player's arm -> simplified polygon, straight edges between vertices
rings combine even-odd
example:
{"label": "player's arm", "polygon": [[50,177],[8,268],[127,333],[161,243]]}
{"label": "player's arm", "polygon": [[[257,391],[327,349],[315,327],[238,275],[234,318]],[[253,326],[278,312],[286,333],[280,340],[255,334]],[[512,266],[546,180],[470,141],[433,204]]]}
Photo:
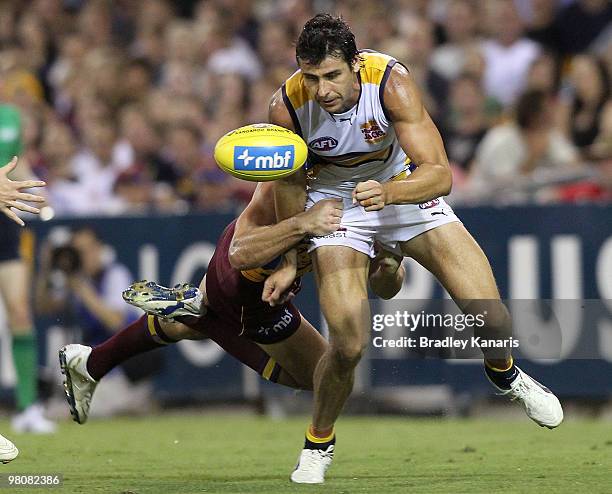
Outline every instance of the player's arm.
{"label": "player's arm", "polygon": [[[288,177],[278,180],[274,192],[275,206],[278,219],[283,220],[299,213],[303,211],[306,203],[306,174],[304,168],[300,169]],[[282,96],[282,90],[279,89],[272,97],[269,106],[269,122],[286,128],[295,132],[295,128],[288,110]]]}
{"label": "player's arm", "polygon": [[307,235],[325,235],[334,231],[338,228],[342,215],[342,202],[334,200],[321,201],[308,210],[276,223],[276,216],[273,208],[274,190],[279,182],[261,183],[257,188],[250,203],[240,216],[236,224],[235,231],[229,250],[229,260],[233,268],[241,270],[251,269],[262,266],[288,251]]}
{"label": "player's arm", "polygon": [[397,63],[392,70],[383,95],[385,106],[393,124],[399,143],[417,169],[404,180],[381,184],[375,181],[362,182],[356,187],[354,196],[366,210],[379,210],[387,204],[416,204],[449,194],[452,186],[452,175],[439,131],[424,107],[419,89],[406,69]]}

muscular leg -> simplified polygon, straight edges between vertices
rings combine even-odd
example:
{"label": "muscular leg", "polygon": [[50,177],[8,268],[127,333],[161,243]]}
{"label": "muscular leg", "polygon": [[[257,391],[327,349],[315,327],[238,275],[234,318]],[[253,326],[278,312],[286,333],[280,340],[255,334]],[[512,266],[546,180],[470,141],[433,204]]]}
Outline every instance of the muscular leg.
{"label": "muscular leg", "polygon": [[[296,389],[303,389],[312,390],[314,369],[324,350],[327,345],[326,341],[311,324],[302,317],[300,327],[292,336],[279,343],[269,345],[257,344],[273,361],[277,362],[281,369],[275,382]],[[203,328],[194,317],[178,318],[188,326],[197,327],[198,331],[210,331],[210,338],[236,358],[252,368],[255,368],[250,362],[255,360],[256,354],[251,347],[256,344],[243,337],[234,335],[224,327],[219,330],[217,327]],[[206,274],[200,283],[199,288],[203,295],[203,305],[208,303],[206,291]],[[262,377],[266,378],[262,372]]]}
{"label": "muscular leg", "polygon": [[367,299],[366,283],[369,261],[366,255],[344,246],[324,246],[314,250],[313,263],[318,285],[320,305],[329,327],[330,338],[329,345],[316,367],[314,375],[314,407],[312,427],[315,434],[323,436],[330,432],[352,390],[355,368],[360,359],[367,342],[369,327],[363,322],[369,319],[369,314],[364,314],[364,303]]}
{"label": "muscular leg", "polygon": [[[267,345],[259,344],[262,349],[275,360],[295,383],[296,388],[313,390],[313,376],[317,365],[328,346],[327,342],[306,319],[302,317],[301,324],[298,330],[288,338],[279,343]],[[283,376],[282,372],[278,382],[282,384],[287,384],[281,381]]]}
{"label": "muscular leg", "polygon": [[[501,300],[489,262],[481,248],[461,223],[457,222],[444,225],[424,233],[411,240],[400,244],[402,251],[405,255],[413,258],[432,273],[440,282],[463,311],[467,313],[482,314],[486,311],[485,324],[476,335],[488,338],[507,338],[511,336],[511,322],[509,314]],[[493,367],[504,369],[510,365],[510,349],[501,356],[499,349],[494,349],[494,358],[485,358]]]}
{"label": "muscular leg", "polygon": [[[403,252],[412,257],[433,273],[444,286],[463,311],[474,314],[485,314],[483,327],[474,333],[484,338],[503,339],[511,336],[512,328],[510,315],[501,301],[488,260],[473,238],[460,223],[450,223],[425,233],[402,245]],[[521,402],[528,416],[539,425],[551,428],[557,427],[563,421],[563,412],[560,402],[553,393],[522,371],[513,363],[509,348],[497,349],[483,349],[485,360],[485,371],[489,379],[501,393]]]}
{"label": "muscular leg", "polygon": [[[274,345],[264,345],[269,351],[259,347],[253,342],[239,335],[239,328],[228,327],[228,323],[211,312],[199,318],[192,316],[181,316],[172,321],[152,316],[144,316],[92,350],[87,362],[87,369],[93,380],[99,380],[110,370],[133,356],[186,339],[190,340],[211,339],[231,355],[260,373],[268,380],[272,375],[275,382],[297,389],[312,389],[312,375],[314,368],[327,342],[320,335],[307,321],[303,320],[298,331],[285,341]],[[280,373],[265,374],[267,364],[276,362],[280,365]],[[205,279],[199,284],[206,303]]]}

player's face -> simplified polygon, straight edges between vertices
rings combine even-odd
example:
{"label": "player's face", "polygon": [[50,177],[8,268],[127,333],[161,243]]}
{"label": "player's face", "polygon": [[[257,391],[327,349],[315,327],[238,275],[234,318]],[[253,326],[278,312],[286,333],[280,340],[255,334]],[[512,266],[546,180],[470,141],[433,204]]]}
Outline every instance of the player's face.
{"label": "player's face", "polygon": [[356,104],[359,97],[360,87],[357,75],[359,64],[357,60],[350,67],[344,59],[333,56],[328,56],[318,65],[309,64],[303,61],[299,63],[302,73],[305,87],[310,96],[314,98],[323,109],[331,113],[341,113],[348,110]]}

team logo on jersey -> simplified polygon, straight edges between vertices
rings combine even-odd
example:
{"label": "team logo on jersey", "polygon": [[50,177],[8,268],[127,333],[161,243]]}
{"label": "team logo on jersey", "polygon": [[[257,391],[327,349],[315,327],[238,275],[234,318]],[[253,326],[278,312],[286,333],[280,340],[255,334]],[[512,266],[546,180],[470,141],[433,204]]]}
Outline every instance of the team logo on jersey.
{"label": "team logo on jersey", "polygon": [[360,124],[361,131],[364,136],[365,141],[372,144],[377,143],[381,141],[386,137],[386,133],[383,131],[375,120],[371,120],[361,125]]}
{"label": "team logo on jersey", "polygon": [[265,147],[249,146],[235,146],[234,151],[234,166],[235,170],[259,170],[282,169],[289,169],[293,168],[294,162],[294,145],[287,146],[269,146]]}
{"label": "team logo on jersey", "polygon": [[428,209],[436,206],[439,205],[440,201],[439,199],[434,199],[423,203],[419,204],[419,208],[422,209]]}
{"label": "team logo on jersey", "polygon": [[322,151],[324,152],[329,151],[337,147],[338,141],[334,138],[330,136],[323,136],[325,137],[320,137],[310,142],[308,146],[315,151]]}

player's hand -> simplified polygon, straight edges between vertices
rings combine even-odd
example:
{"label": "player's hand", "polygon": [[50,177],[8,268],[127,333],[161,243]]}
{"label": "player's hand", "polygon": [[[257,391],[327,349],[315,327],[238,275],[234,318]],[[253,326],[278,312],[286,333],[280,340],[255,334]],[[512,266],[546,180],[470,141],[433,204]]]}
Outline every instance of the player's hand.
{"label": "player's hand", "polygon": [[303,227],[309,236],[324,236],[334,232],[340,227],[343,211],[343,203],[341,199],[324,199],[313,205],[310,209],[299,215],[302,222],[303,220]]}
{"label": "player's hand", "polygon": [[295,295],[291,289],[296,277],[296,267],[289,265],[283,265],[268,277],[265,281],[262,296],[262,300],[273,307],[284,304],[293,299]]}
{"label": "player's hand", "polygon": [[406,272],[402,262],[402,257],[386,250],[377,244],[378,252],[375,259],[370,263],[369,276],[369,283],[372,290],[378,297],[387,300],[393,298],[402,288]]}
{"label": "player's hand", "polygon": [[369,270],[371,274],[377,272],[392,275],[396,273],[402,264],[403,257],[387,250],[376,241],[376,257],[371,261]]}
{"label": "player's hand", "polygon": [[382,209],[388,202],[387,195],[384,186],[379,182],[372,180],[358,183],[352,194],[353,202],[359,202],[360,205],[365,208],[365,211],[377,211]]}
{"label": "player's hand", "polygon": [[7,216],[21,226],[25,225],[22,219],[18,217],[12,208],[31,213],[37,214],[41,211],[37,208],[27,205],[19,201],[38,202],[44,202],[44,198],[36,195],[23,192],[20,190],[35,187],[41,187],[47,185],[42,181],[36,181],[32,180],[24,181],[11,181],[7,175],[17,166],[17,157],[14,157],[10,163],[0,169],[0,210]]}

